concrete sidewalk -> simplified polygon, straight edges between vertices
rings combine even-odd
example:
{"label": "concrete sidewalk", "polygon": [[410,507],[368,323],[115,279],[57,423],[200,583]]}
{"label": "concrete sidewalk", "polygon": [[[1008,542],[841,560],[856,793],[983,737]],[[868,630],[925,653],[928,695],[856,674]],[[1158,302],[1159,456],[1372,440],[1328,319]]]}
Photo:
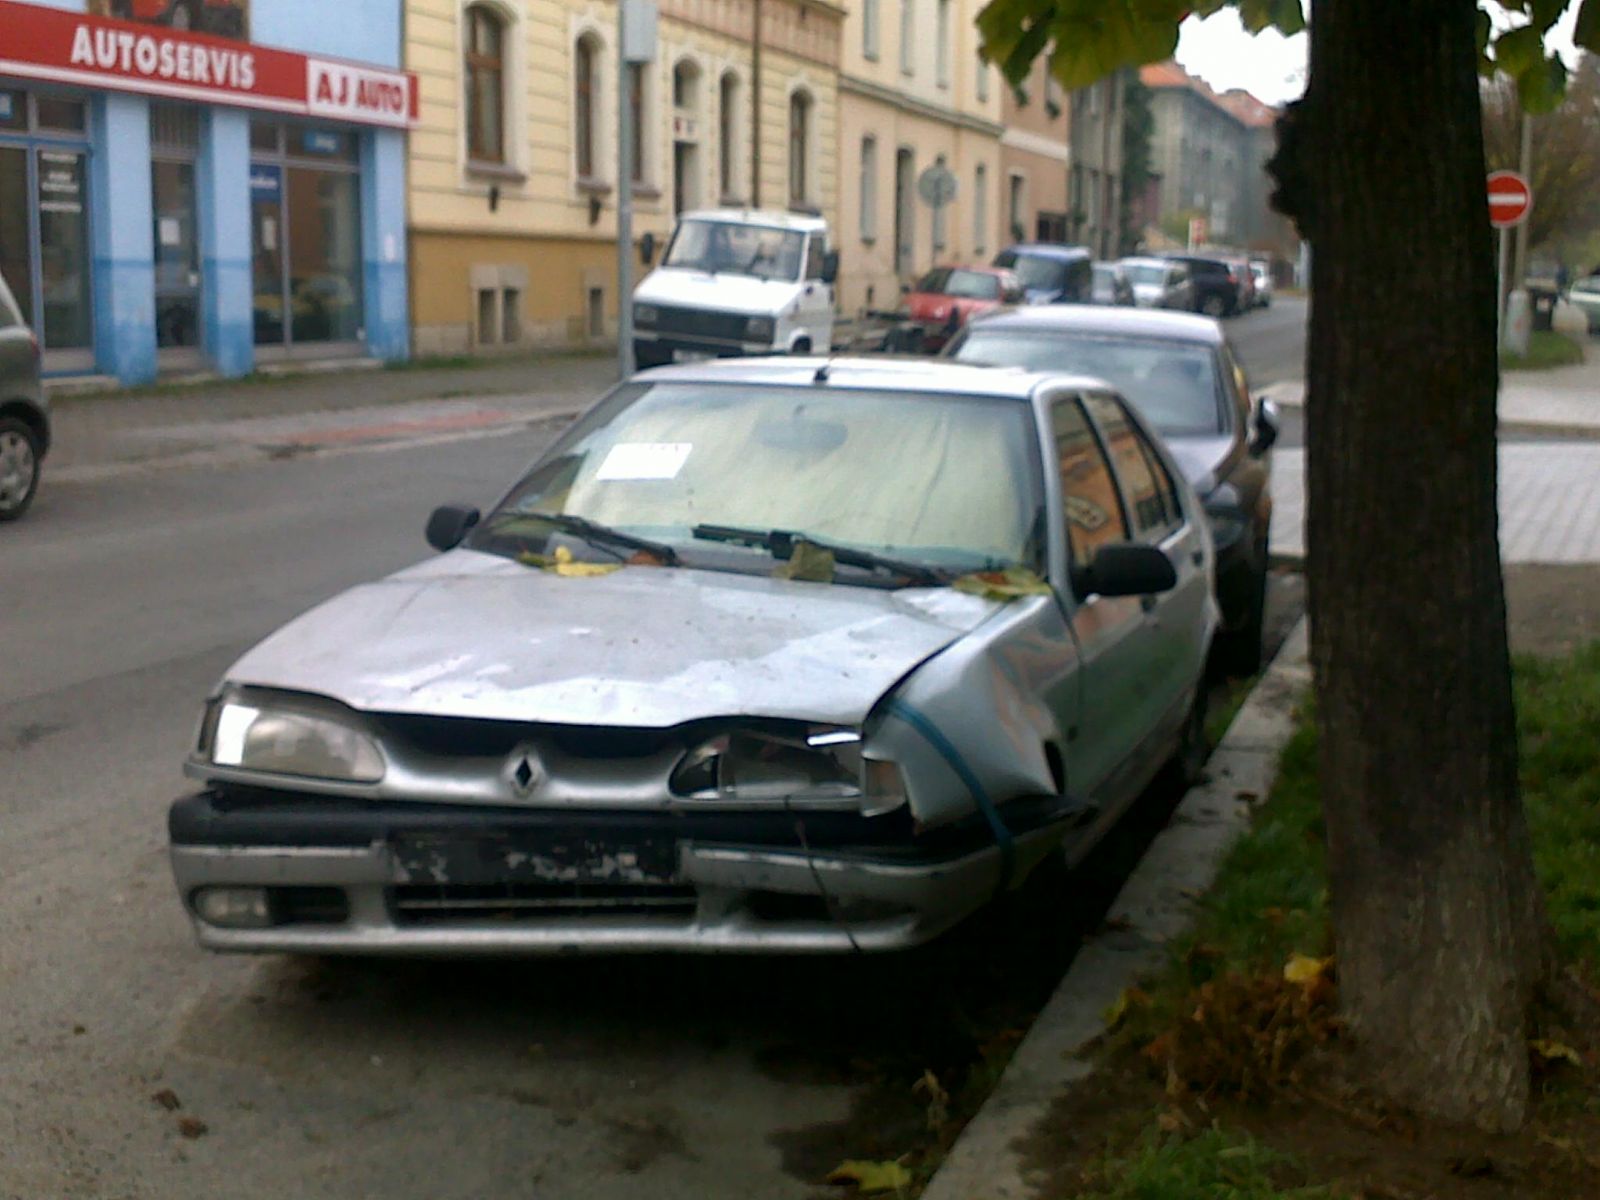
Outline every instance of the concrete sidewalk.
{"label": "concrete sidewalk", "polygon": [[340,446],[481,435],[583,410],[616,380],[616,364],[610,356],[554,355],[395,369],[370,369],[175,385],[123,392],[61,396],[52,400],[53,448],[45,464],[46,484],[103,478],[159,466],[214,464],[287,456]]}

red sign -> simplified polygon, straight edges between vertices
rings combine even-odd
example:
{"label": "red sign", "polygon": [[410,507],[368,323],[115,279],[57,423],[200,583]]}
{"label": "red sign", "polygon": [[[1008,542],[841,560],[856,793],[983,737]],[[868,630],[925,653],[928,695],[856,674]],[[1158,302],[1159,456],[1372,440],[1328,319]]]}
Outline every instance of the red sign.
{"label": "red sign", "polygon": [[0,74],[207,102],[231,104],[279,112],[400,128],[416,123],[418,111],[417,79],[407,72],[252,45],[233,40],[54,9],[12,0],[0,0]]}
{"label": "red sign", "polygon": [[1521,224],[1527,219],[1532,207],[1532,191],[1527,181],[1518,173],[1507,170],[1490,172],[1487,179],[1488,199],[1491,224],[1496,228],[1510,228]]}

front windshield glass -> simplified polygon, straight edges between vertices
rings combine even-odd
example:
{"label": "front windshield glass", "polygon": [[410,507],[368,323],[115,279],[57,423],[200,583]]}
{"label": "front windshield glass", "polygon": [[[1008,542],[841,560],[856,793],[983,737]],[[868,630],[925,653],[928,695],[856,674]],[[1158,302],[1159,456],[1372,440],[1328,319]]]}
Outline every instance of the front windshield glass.
{"label": "front windshield glass", "polygon": [[[1005,399],[799,387],[669,382],[625,385],[578,423],[485,520],[471,542],[476,548],[513,557],[524,551],[544,553],[563,535],[525,513],[567,513],[673,547],[686,566],[767,573],[774,564],[764,549],[710,543],[692,536],[695,525],[723,525],[806,534],[824,542],[959,573],[1014,564],[1040,567],[1039,549],[1032,540],[1040,506],[1037,457],[1026,403]],[[861,569],[840,567],[838,582],[884,582]],[[594,554],[579,542],[559,540],[576,554]]]}
{"label": "front windshield glass", "polygon": [[1066,287],[1066,265],[1059,260],[1035,255],[1018,254],[1012,267],[1026,290],[1060,291]]}
{"label": "front windshield glass", "polygon": [[959,361],[1085,375],[1107,381],[1167,436],[1197,436],[1226,432],[1214,355],[1208,346],[1151,339],[1119,339],[1064,332],[1042,333],[1002,329],[974,329],[952,354]]}
{"label": "front windshield glass", "polygon": [[953,269],[944,287],[944,293],[953,297],[979,299],[995,299],[999,297],[1000,285],[999,277],[988,273],[961,269]]}
{"label": "front windshield glass", "polygon": [[663,261],[664,266],[691,270],[744,275],[769,280],[798,280],[803,260],[804,235],[798,231],[731,221],[694,219],[680,222]]}
{"label": "front windshield glass", "polygon": [[1127,264],[1124,269],[1132,284],[1160,285],[1164,283],[1167,269],[1164,265],[1152,264]]}

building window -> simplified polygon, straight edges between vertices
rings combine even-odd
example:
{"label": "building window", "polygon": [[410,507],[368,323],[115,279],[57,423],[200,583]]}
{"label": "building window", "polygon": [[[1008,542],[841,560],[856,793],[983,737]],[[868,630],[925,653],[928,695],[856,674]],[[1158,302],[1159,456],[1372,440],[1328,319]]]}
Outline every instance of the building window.
{"label": "building window", "polygon": [[505,162],[504,115],[505,107],[504,21],[486,5],[473,5],[466,10],[466,47],[464,63],[468,149],[469,159],[496,164]]}
{"label": "building window", "polygon": [[675,65],[673,73],[673,103],[675,108],[692,111],[698,108],[698,95],[699,69],[691,60],[683,59]]}
{"label": "building window", "polygon": [[488,288],[478,289],[477,298],[477,344],[486,346],[494,344],[497,323],[496,316],[496,290]]}
{"label": "building window", "polygon": [[974,173],[973,219],[973,246],[975,255],[986,254],[987,214],[988,201],[986,164],[977,164]]}
{"label": "building window", "polygon": [[948,88],[950,84],[951,23],[950,0],[937,0],[936,47],[936,82],[938,86]]}
{"label": "building window", "polygon": [[591,338],[600,338],[605,335],[604,290],[599,287],[590,287],[587,292],[587,311],[588,333]]}
{"label": "building window", "polygon": [[875,61],[879,58],[880,24],[880,0],[863,0],[862,10],[863,26],[863,40],[862,51],[865,58]]}
{"label": "building window", "polygon": [[876,239],[877,169],[877,142],[875,137],[867,136],[862,139],[860,154],[860,215],[859,222],[861,241],[872,242]]}
{"label": "building window", "polygon": [[1026,236],[1026,226],[1024,222],[1025,202],[1025,177],[1020,174],[1010,175],[1007,215],[1010,236],[1015,240],[1020,241]]}
{"label": "building window", "polygon": [[645,88],[644,68],[642,64],[632,63],[627,66],[628,93],[627,102],[631,108],[632,124],[632,139],[628,151],[632,179],[635,184],[643,183],[645,178],[645,145],[644,132],[645,106],[644,102]]}
{"label": "building window", "polygon": [[578,39],[575,49],[574,68],[574,112],[577,173],[581,179],[596,178],[596,126],[599,47],[594,37],[587,35]]}
{"label": "building window", "polygon": [[914,73],[913,14],[913,0],[901,0],[900,15],[900,68],[903,74],[909,76]]}
{"label": "building window", "polygon": [[738,109],[738,79],[731,71],[721,77],[719,88],[719,168],[720,198],[726,200],[735,195]]}
{"label": "building window", "polygon": [[798,90],[791,96],[789,118],[789,197],[791,205],[803,205],[808,201],[810,186],[809,173],[810,133],[812,100],[808,93]]}
{"label": "building window", "polygon": [[505,288],[501,294],[501,341],[506,344],[513,344],[521,340],[521,290],[514,288]]}
{"label": "building window", "polygon": [[976,94],[979,101],[985,103],[989,100],[990,90],[990,65],[986,60],[980,57],[977,61],[976,74]]}
{"label": "building window", "polygon": [[[941,204],[933,207],[932,214],[932,235],[935,252],[943,250],[947,244],[946,230],[947,226],[948,205]],[[941,168],[946,168],[946,158],[943,154],[936,156],[935,165]]]}

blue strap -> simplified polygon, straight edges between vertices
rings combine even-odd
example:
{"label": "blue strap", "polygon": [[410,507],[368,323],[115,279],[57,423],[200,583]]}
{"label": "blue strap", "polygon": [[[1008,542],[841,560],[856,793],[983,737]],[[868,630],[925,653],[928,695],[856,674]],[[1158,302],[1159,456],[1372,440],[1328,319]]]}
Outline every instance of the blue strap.
{"label": "blue strap", "polygon": [[1015,861],[1014,839],[989,795],[955,746],[924,713],[898,697],[890,700],[885,710],[915,729],[952,769],[971,793],[976,804],[991,829],[1001,856],[1001,874],[995,893],[1000,894],[1008,888],[1014,873]]}

